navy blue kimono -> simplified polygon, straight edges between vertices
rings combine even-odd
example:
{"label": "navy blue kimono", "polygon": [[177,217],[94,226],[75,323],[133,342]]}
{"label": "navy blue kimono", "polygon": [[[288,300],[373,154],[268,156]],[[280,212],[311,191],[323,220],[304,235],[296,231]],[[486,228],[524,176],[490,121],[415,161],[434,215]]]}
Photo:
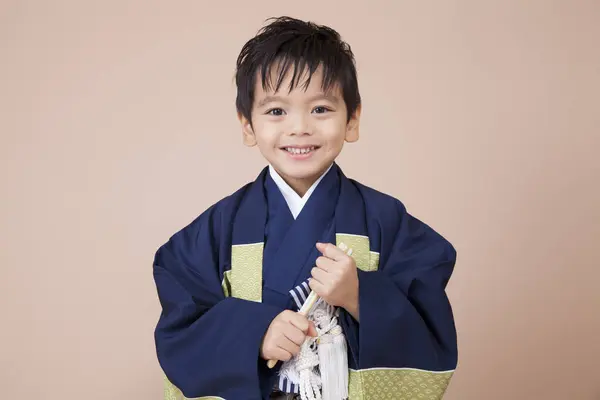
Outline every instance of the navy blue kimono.
{"label": "navy blue kimono", "polygon": [[295,221],[266,167],[255,180],[212,206],[157,250],[154,261],[154,277],[162,310],[155,333],[158,360],[164,373],[168,398],[223,398],[229,400],[267,399],[276,384],[294,392],[290,384],[279,381],[278,368],[269,369],[259,355],[262,339],[272,319],[285,309],[298,310],[308,292],[307,283],[318,254],[315,244],[319,242],[338,244],[342,242],[351,247],[358,268],[360,324],[342,308],[339,317],[348,344],[349,400],[366,399],[442,398],[457,364],[457,338],[452,311],[445,289],[455,264],[456,252],[451,244],[427,225],[409,214],[401,201],[349,179],[335,163],[319,184]]}

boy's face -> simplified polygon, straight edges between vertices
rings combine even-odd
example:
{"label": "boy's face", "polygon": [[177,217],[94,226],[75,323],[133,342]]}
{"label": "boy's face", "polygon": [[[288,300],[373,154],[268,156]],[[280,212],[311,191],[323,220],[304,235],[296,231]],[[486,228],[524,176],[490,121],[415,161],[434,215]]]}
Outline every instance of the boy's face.
{"label": "boy's face", "polygon": [[[340,89],[336,84],[329,93],[324,93],[321,87],[322,73],[319,68],[312,76],[310,85],[305,88],[305,75],[290,93],[289,87],[292,74],[289,70],[278,92],[263,89],[260,78],[256,79],[251,121],[246,120],[243,116],[239,116],[243,129],[244,143],[249,146],[257,145],[262,154],[281,176],[301,197],[333,162],[341,151],[345,141],[352,142],[358,140],[358,132],[360,109],[347,121],[347,109]],[[272,68],[273,74],[270,82],[276,82],[276,68]]]}

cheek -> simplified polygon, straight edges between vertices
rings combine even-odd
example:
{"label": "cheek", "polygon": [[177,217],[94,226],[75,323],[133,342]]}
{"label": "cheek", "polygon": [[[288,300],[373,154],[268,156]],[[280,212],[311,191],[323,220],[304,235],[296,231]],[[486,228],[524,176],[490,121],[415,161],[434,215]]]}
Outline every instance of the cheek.
{"label": "cheek", "polygon": [[261,121],[257,121],[255,125],[255,135],[258,145],[263,148],[268,148],[273,146],[277,143],[278,135],[278,129],[276,124]]}
{"label": "cheek", "polygon": [[338,147],[343,145],[344,139],[346,135],[346,126],[345,121],[337,119],[333,120],[324,121],[321,131],[326,138],[328,143],[333,147]]}

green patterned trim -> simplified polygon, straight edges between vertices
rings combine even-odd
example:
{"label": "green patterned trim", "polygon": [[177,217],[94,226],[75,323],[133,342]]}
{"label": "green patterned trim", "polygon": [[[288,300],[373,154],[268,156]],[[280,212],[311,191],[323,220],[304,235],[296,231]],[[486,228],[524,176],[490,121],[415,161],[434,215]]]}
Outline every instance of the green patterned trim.
{"label": "green patterned trim", "polygon": [[164,400],[225,400],[224,398],[213,396],[207,396],[191,398],[185,397],[181,391],[176,386],[172,384],[166,376],[164,376]]}
{"label": "green patterned trim", "polygon": [[369,264],[369,268],[365,271],[377,271],[379,267],[379,264],[380,254],[377,252],[370,251]]}
{"label": "green patterned trim", "polygon": [[399,369],[387,368],[375,368],[377,369],[349,370],[349,400],[441,400],[455,371],[436,372],[404,368]]}
{"label": "green patterned trim", "polygon": [[230,297],[231,293],[231,270],[229,270],[224,272],[224,275],[222,283],[222,287],[225,297]]}
{"label": "green patterned trim", "polygon": [[254,243],[256,244],[236,245],[232,245],[231,268],[231,274],[230,278],[231,290],[230,294],[234,297],[257,302],[261,302],[262,298],[262,277],[263,253],[264,243]]}
{"label": "green patterned trim", "polygon": [[364,271],[369,271],[371,263],[370,245],[369,238],[361,235],[343,234],[338,233],[336,236],[336,245],[339,246],[343,243],[353,250],[352,256],[354,259],[358,268]]}

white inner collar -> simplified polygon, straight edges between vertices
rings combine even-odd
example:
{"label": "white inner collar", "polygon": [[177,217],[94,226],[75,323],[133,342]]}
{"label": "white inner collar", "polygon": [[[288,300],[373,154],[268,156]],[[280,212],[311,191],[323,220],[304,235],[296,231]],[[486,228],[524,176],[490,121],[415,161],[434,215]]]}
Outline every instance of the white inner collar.
{"label": "white inner collar", "polygon": [[284,180],[270,164],[269,167],[269,172],[271,177],[274,181],[282,194],[295,220],[296,219],[304,206],[316,188],[323,178],[329,171],[333,167],[333,163],[313,184],[308,190],[303,197],[300,197]]}

